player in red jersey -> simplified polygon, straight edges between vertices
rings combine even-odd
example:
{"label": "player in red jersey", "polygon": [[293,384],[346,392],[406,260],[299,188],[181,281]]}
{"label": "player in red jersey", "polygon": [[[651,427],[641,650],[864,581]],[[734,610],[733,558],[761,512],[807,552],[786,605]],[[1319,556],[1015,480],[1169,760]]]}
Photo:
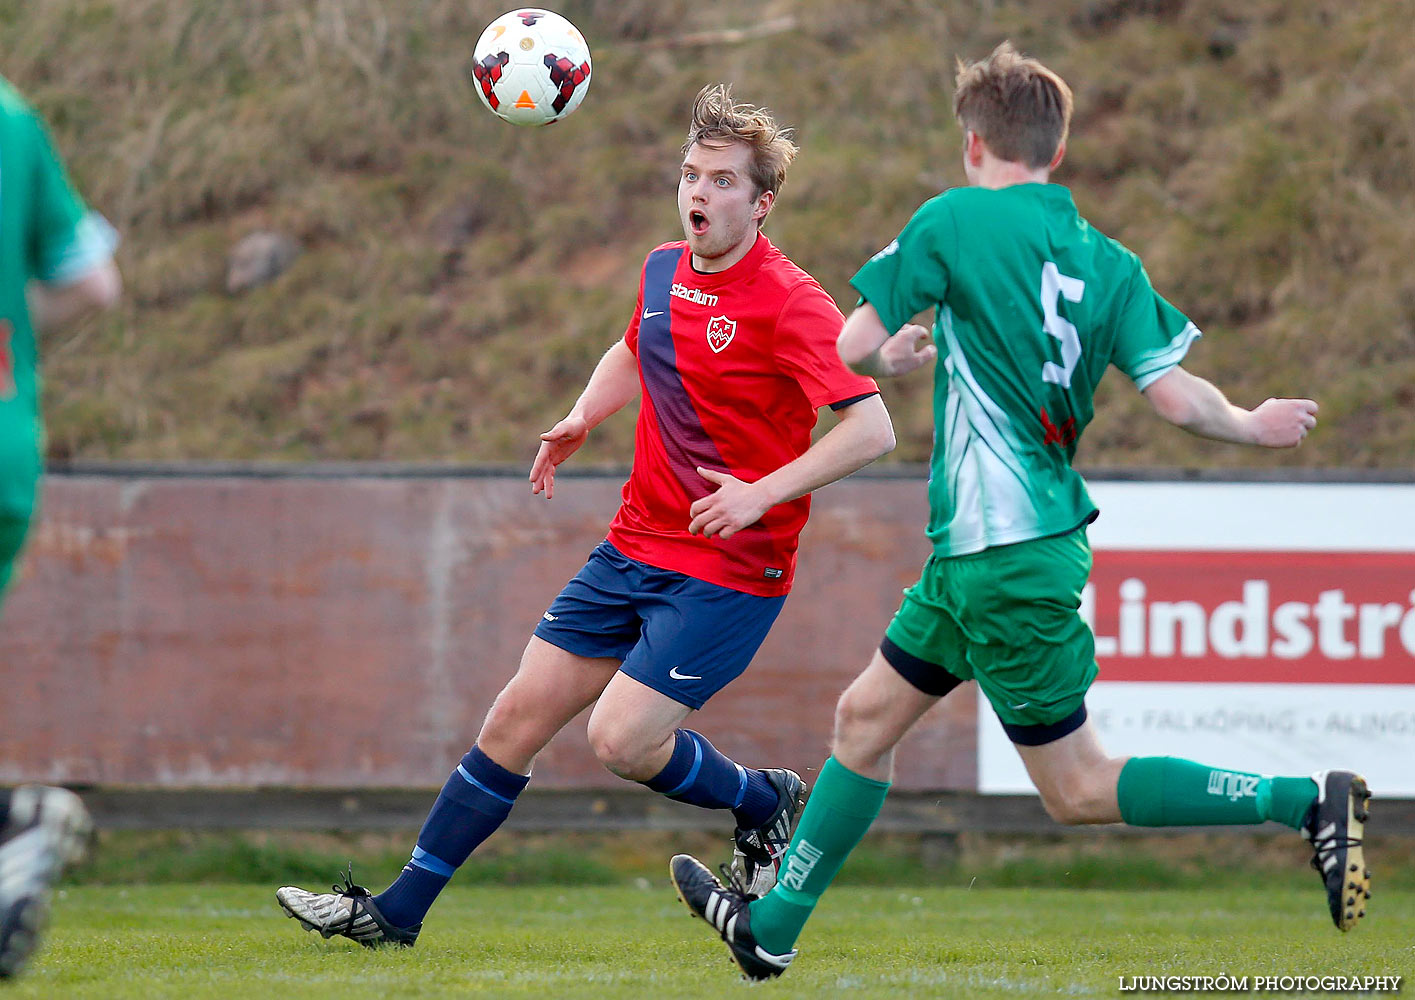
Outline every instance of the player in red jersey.
{"label": "player in red jersey", "polygon": [[[530,474],[532,492],[554,496],[555,470],[583,444],[590,430],[642,392],[633,469],[607,538],[549,607],[526,648],[518,672],[497,697],[475,743],[446,783],[422,828],[410,860],[392,886],[376,896],[349,880],[343,891],[316,894],[290,886],[276,892],[281,906],[307,928],[369,944],[414,943],[425,914],[454,871],[506,818],[540,750],[580,711],[594,704],[587,731],[593,751],[611,772],[677,799],[734,813],[740,877],[759,894],[769,889],[806,792],[800,777],[786,768],[745,769],[682,725],[689,715],[746,668],[779,612],[792,583],[798,537],[809,512],[809,492],[863,467],[894,447],[892,426],[873,380],[849,372],[833,346],[844,319],[825,290],[759,233],[797,148],[764,110],[734,103],[728,87],[705,87],[695,101],[677,192],[685,240],[657,247],[645,260],[635,312],[624,336],[606,352],[569,415],[544,434]],[[839,422],[812,445],[811,432],[823,406],[837,410]]]}

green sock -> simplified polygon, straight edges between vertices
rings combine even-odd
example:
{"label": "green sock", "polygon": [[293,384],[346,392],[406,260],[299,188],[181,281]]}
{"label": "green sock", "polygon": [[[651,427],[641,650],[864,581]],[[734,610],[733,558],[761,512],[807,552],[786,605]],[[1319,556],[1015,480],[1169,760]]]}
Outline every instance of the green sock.
{"label": "green sock", "polygon": [[1270,819],[1298,829],[1317,791],[1311,778],[1267,777],[1257,774],[1219,769],[1170,756],[1129,759],[1120,774],[1117,791],[1121,815],[1128,825],[1141,826],[1254,825]]}
{"label": "green sock", "polygon": [[1310,806],[1316,801],[1319,788],[1312,777],[1279,777],[1271,778],[1271,801],[1266,818],[1300,830]]}
{"label": "green sock", "polygon": [[831,757],[825,762],[781,864],[778,883],[768,895],[750,904],[751,932],[763,948],[777,955],[790,951],[818,901],[881,810],[890,784],[858,775]]}

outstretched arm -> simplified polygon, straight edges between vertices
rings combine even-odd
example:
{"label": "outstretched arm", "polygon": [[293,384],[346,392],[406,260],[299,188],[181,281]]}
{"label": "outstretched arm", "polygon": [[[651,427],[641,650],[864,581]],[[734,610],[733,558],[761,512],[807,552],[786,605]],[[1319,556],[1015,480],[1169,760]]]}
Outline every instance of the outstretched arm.
{"label": "outstretched arm", "polygon": [[627,404],[639,391],[637,359],[622,338],[608,350],[596,366],[584,390],[568,415],[540,437],[541,443],[529,475],[532,493],[544,493],[547,499],[553,498],[555,469],[584,443],[590,430]]}
{"label": "outstretched arm", "polygon": [[34,327],[40,331],[50,331],[67,325],[91,313],[113,307],[119,300],[122,284],[118,269],[109,258],[71,282],[54,284],[32,281],[27,289],[28,306]]}
{"label": "outstretched arm", "polygon": [[839,411],[840,421],[799,457],[753,483],[747,483],[727,473],[699,467],[697,473],[718,486],[714,492],[695,501],[690,508],[689,533],[729,538],[741,529],[757,522],[771,507],[796,498],[853,473],[893,449],[895,441],[892,423],[881,397],[875,393]]}
{"label": "outstretched arm", "polygon": [[1142,393],[1160,416],[1190,433],[1215,440],[1274,448],[1295,448],[1316,424],[1317,403],[1309,399],[1270,398],[1251,411],[1234,405],[1211,383],[1176,366],[1145,389]]}

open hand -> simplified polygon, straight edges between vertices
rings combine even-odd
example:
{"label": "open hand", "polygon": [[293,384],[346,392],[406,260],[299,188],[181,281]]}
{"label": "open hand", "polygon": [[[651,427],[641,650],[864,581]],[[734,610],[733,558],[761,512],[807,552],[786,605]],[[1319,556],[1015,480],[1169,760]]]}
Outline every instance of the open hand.
{"label": "open hand", "polygon": [[532,466],[529,477],[533,494],[544,493],[547,499],[553,498],[554,483],[556,467],[572,455],[587,439],[589,429],[587,421],[581,417],[571,416],[563,419],[546,432],[540,435],[541,444]]}

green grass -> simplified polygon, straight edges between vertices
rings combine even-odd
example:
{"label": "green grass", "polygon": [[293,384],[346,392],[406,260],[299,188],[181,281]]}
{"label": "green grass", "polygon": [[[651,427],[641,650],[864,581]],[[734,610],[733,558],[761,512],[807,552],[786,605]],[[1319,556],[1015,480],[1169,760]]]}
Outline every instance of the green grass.
{"label": "green grass", "polygon": [[[865,887],[930,885],[993,888],[1145,889],[1202,889],[1216,882],[1251,891],[1306,889],[1314,878],[1307,865],[1311,850],[1290,831],[1230,834],[1172,832],[1139,836],[1115,831],[1060,831],[1038,835],[974,833],[930,837],[872,832],[852,855],[837,883]],[[352,834],[281,831],[103,831],[91,860],[65,878],[68,886],[216,883],[317,885],[327,883],[349,862],[361,883],[382,886],[403,866],[417,830],[403,832]],[[552,885],[613,886],[658,879],[666,857],[684,850],[706,859],[721,854],[726,832],[540,833],[503,830],[493,835],[457,875],[458,886]],[[1415,892],[1415,836],[1369,836],[1367,842],[1380,886]]]}
{"label": "green grass", "polygon": [[[706,997],[743,987],[705,924],[691,923],[666,886],[664,859],[679,849],[712,859],[723,854],[723,838],[705,833],[498,834],[486,843],[439,902],[415,951],[375,953],[303,932],[274,906],[272,889],[285,883],[321,888],[347,860],[361,882],[381,887],[404,861],[413,832],[369,834],[270,832],[107,832],[90,861],[65,879],[48,943],[28,974],[0,997],[223,998],[387,996]],[[1119,976],[1175,974],[1206,975],[1415,974],[1415,838],[1374,838],[1369,845],[1377,883],[1371,923],[1344,937],[1331,928],[1304,847],[1292,835],[1010,836],[963,834],[955,839],[876,834],[860,845],[808,930],[801,960],[772,990],[774,996],[955,997],[1057,993],[1115,995]]]}
{"label": "green grass", "polygon": [[[281,917],[269,885],[187,885],[66,888],[57,902],[51,935],[26,977],[2,992],[9,998],[228,1000],[288,996],[305,998],[486,996],[576,998],[720,997],[745,989],[707,925],[691,920],[660,878],[618,887],[451,888],[443,895],[415,950],[370,952],[343,940],[325,941]],[[1225,888],[1139,892],[987,888],[837,888],[827,896],[801,943],[801,956],[782,980],[765,988],[775,997],[983,997],[1055,994],[1117,996],[1120,978],[1138,975],[1407,975],[1415,972],[1415,892],[1378,891],[1370,921],[1346,936],[1333,930],[1314,880],[1309,888],[1254,890]]]}

